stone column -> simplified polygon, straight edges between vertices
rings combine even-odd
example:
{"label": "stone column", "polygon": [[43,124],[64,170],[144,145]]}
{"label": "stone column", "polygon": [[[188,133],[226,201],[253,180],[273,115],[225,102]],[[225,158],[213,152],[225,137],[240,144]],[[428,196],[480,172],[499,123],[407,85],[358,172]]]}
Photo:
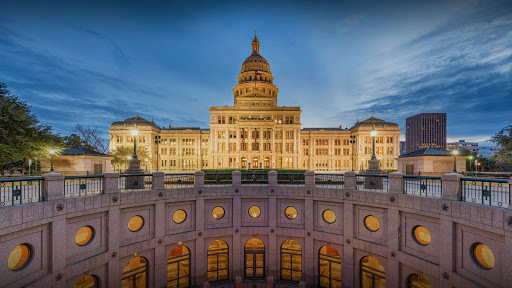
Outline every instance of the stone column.
{"label": "stone column", "polygon": [[394,172],[388,175],[389,187],[389,192],[392,193],[397,193],[402,194],[404,193],[403,176],[405,174],[398,172]]}
{"label": "stone column", "polygon": [[153,185],[152,189],[155,190],[161,189],[165,189],[164,181],[165,173],[161,171],[156,171],[151,175],[153,175],[152,180]]}
{"label": "stone column", "polygon": [[205,173],[202,171],[198,171],[194,172],[194,187],[204,187],[205,185],[204,186]]}
{"label": "stone column", "polygon": [[305,174],[305,187],[314,187],[315,185],[315,172],[313,171],[306,171]]}
{"label": "stone column", "polygon": [[242,286],[242,280],[241,276],[236,276],[235,281],[235,287],[237,288],[241,288]]}
{"label": "stone column", "polygon": [[460,179],[463,175],[456,173],[450,173],[442,175],[441,180],[442,178],[442,199],[450,200],[455,201],[459,201],[461,197],[460,190]]}
{"label": "stone column", "polygon": [[237,170],[232,172],[232,186],[241,186],[241,171],[240,171]]}
{"label": "stone column", "polygon": [[51,172],[42,175],[44,178],[44,200],[47,201],[56,200],[65,198],[64,189],[64,176],[59,173]]}
{"label": "stone column", "polygon": [[353,189],[353,190],[357,189],[356,180],[356,173],[352,171],[349,171],[344,173],[344,180],[345,184],[344,185],[344,189]]}
{"label": "stone column", "polygon": [[269,288],[273,288],[274,286],[274,280],[272,276],[269,276],[267,279],[267,286],[265,287]]}
{"label": "stone column", "polygon": [[117,193],[119,192],[118,184],[119,180],[119,175],[118,173],[110,172],[105,172],[104,175],[103,184],[104,194]]}
{"label": "stone column", "polygon": [[278,172],[276,171],[269,171],[268,174],[268,185],[271,186],[277,186],[278,184],[277,180]]}

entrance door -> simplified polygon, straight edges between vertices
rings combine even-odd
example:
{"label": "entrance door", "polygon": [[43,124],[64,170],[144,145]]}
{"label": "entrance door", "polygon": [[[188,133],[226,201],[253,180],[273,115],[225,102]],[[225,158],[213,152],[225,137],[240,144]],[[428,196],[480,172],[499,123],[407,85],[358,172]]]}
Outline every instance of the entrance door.
{"label": "entrance door", "polygon": [[266,157],[265,159],[264,157],[264,167],[265,169],[269,169],[270,167],[270,158]]}
{"label": "entrance door", "polygon": [[253,160],[252,166],[254,170],[255,169],[256,169],[260,166],[258,161],[258,157],[254,157]]}
{"label": "entrance door", "polygon": [[99,175],[103,174],[102,168],[102,164],[94,164],[94,175]]}
{"label": "entrance door", "polygon": [[406,165],[406,175],[414,175],[414,165]]}
{"label": "entrance door", "polygon": [[247,159],[246,157],[242,157],[241,160],[241,169],[247,169]]}
{"label": "entrance door", "polygon": [[256,238],[251,238],[253,239],[248,240],[245,246],[245,278],[265,278],[265,247],[262,241]]}

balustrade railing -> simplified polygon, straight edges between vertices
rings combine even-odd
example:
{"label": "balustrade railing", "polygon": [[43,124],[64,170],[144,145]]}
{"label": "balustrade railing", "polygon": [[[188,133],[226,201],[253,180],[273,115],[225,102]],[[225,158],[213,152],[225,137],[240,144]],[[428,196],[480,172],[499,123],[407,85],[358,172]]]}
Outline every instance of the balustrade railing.
{"label": "balustrade railing", "polygon": [[335,188],[344,188],[345,183],[344,176],[343,174],[315,174],[315,185],[320,187]]}
{"label": "balustrade railing", "polygon": [[195,182],[194,174],[192,173],[182,173],[180,174],[165,174],[164,177],[164,186],[166,189],[171,188],[187,187],[191,187],[194,186],[194,180]]}
{"label": "balustrade railing", "polygon": [[103,175],[92,175],[88,176],[65,176],[64,183],[64,191],[65,197],[72,197],[89,196],[104,193],[103,182],[104,184],[104,179]]}
{"label": "balustrade railing", "polygon": [[205,173],[205,177],[204,182],[206,186],[223,185],[231,185],[232,183],[232,173]]}
{"label": "balustrade railing", "polygon": [[429,176],[420,176],[404,175],[403,180],[404,194],[440,198],[442,194],[442,182],[441,177]]}
{"label": "balustrade railing", "polygon": [[119,191],[126,191],[147,190],[152,190],[153,174],[123,174],[119,175],[118,186]]}
{"label": "balustrade railing", "polygon": [[511,185],[509,184],[507,179],[497,179],[475,178],[462,177],[460,181],[460,189],[461,201],[477,203],[494,206],[507,207],[510,202]]}
{"label": "balustrade railing", "polygon": [[44,177],[27,177],[25,178],[4,178],[0,179],[0,207],[7,206],[11,206],[28,203],[44,201],[43,200],[44,181]]}
{"label": "balustrade railing", "polygon": [[356,190],[366,190],[383,192],[387,192],[389,187],[389,182],[388,175],[384,174],[356,174]]}
{"label": "balustrade railing", "polygon": [[279,173],[277,176],[277,183],[283,185],[305,185],[305,174],[303,173]]}
{"label": "balustrade railing", "polygon": [[247,172],[245,172],[241,174],[241,183],[244,185],[261,185],[268,184],[268,173]]}

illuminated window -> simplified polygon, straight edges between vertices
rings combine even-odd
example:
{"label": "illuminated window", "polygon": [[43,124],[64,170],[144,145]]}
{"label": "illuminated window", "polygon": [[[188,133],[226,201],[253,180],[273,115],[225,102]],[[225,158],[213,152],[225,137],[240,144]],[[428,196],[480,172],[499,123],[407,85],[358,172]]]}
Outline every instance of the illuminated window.
{"label": "illuminated window", "polygon": [[226,280],[229,278],[229,249],[227,243],[221,240],[215,240],[210,244],[208,248],[207,263],[207,281],[212,282]]}
{"label": "illuminated window", "polygon": [[421,226],[417,226],[413,228],[413,234],[414,238],[417,242],[419,244],[424,246],[428,245],[431,241],[431,235],[429,231],[425,227]]}
{"label": "illuminated window", "polygon": [[261,240],[256,238],[252,238],[247,241],[244,248],[245,260],[245,278],[265,278],[265,248],[264,244]]}
{"label": "illuminated window", "polygon": [[336,220],[336,216],[335,212],[329,209],[325,210],[324,211],[322,214],[322,216],[324,220],[324,221],[330,224],[335,222]]}
{"label": "illuminated window", "polygon": [[290,219],[294,219],[297,218],[298,213],[296,208],[291,206],[290,206],[285,209],[285,213],[286,217]]}
{"label": "illuminated window", "polygon": [[383,267],[378,260],[370,256],[366,256],[361,259],[360,264],[360,287],[374,287],[385,288],[385,272]]}
{"label": "illuminated window", "polygon": [[407,282],[407,287],[410,288],[432,288],[432,286],[429,281],[422,276],[421,275],[413,274],[409,276]]}
{"label": "illuminated window", "polygon": [[215,219],[220,219],[225,216],[225,211],[223,207],[217,206],[212,211],[212,217]]}
{"label": "illuminated window", "polygon": [[249,215],[253,218],[258,218],[260,216],[261,212],[261,211],[260,207],[259,207],[255,205],[254,205],[250,207],[248,213],[249,211]]}
{"label": "illuminated window", "polygon": [[172,217],[174,222],[178,224],[182,223],[186,220],[187,216],[187,212],[181,209],[174,212]]}
{"label": "illuminated window", "polygon": [[27,266],[29,264],[32,257],[32,247],[28,244],[22,244],[17,246],[13,249],[9,255],[8,260],[8,268],[13,271],[17,271],[21,270]]}
{"label": "illuminated window", "polygon": [[484,269],[488,270],[492,269],[495,265],[495,260],[494,255],[492,251],[487,245],[480,243],[475,243],[472,247],[472,254],[473,258],[478,265],[479,266]]}
{"label": "illuminated window", "polygon": [[167,263],[167,288],[183,288],[190,287],[190,271],[191,266],[190,251],[185,245],[176,247],[169,253]]}
{"label": "illuminated window", "polygon": [[139,287],[143,288],[148,287],[148,281],[147,277],[148,267],[148,263],[146,259],[142,257],[134,257],[126,264],[123,270],[122,277],[122,287],[124,288],[135,287],[139,288]]}
{"label": "illuminated window", "polygon": [[99,287],[99,282],[97,277],[92,275],[87,275],[82,278],[75,284],[74,288],[95,288]]}
{"label": "illuminated window", "polygon": [[364,224],[366,228],[372,232],[374,232],[378,230],[380,228],[380,224],[378,220],[375,216],[369,215],[364,218]]}
{"label": "illuminated window", "polygon": [[328,288],[335,287],[341,287],[341,257],[338,251],[334,247],[327,245],[322,246],[319,252],[319,286]]}
{"label": "illuminated window", "polygon": [[83,246],[91,242],[94,236],[94,230],[89,226],[86,226],[79,228],[75,235],[75,243],[80,246]]}
{"label": "illuminated window", "polygon": [[299,244],[294,240],[285,240],[281,246],[281,279],[286,280],[296,281],[298,282],[302,280],[302,257],[301,248]]}
{"label": "illuminated window", "polygon": [[138,216],[133,216],[128,222],[128,227],[130,231],[135,232],[139,231],[143,227],[144,223],[144,219],[140,216],[136,215]]}

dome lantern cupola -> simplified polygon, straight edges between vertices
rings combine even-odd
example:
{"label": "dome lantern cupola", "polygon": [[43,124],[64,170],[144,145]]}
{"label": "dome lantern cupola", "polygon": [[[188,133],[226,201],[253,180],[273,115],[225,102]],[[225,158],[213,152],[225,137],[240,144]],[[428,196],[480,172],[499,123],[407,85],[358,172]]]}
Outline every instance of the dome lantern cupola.
{"label": "dome lantern cupola", "polygon": [[252,42],[252,54],[250,55],[260,55],[259,48],[260,44],[257,38],[257,33],[255,29],[255,36]]}

